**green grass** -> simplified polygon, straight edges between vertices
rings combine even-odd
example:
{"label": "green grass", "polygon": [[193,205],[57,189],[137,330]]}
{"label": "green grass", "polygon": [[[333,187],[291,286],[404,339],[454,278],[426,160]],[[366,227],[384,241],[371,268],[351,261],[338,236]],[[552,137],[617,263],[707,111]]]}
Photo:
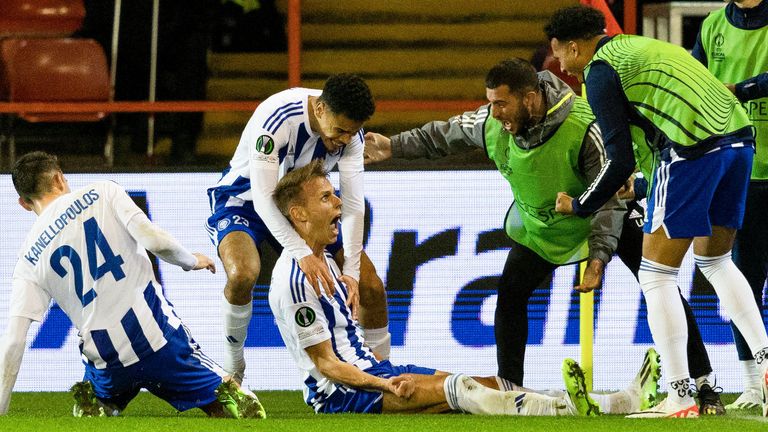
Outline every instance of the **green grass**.
{"label": "green grass", "polygon": [[[643,420],[626,419],[620,416],[604,416],[597,418],[582,418],[570,417],[552,418],[494,417],[451,414],[443,415],[315,415],[303,402],[299,392],[273,391],[258,393],[268,413],[268,420],[208,419],[198,409],[179,414],[163,401],[146,393],[139,395],[119,418],[89,418],[79,419],[71,417],[72,402],[68,393],[14,393],[8,416],[0,418],[0,431],[27,431],[120,432],[124,431],[171,432],[213,431],[217,432],[266,430],[273,431],[327,432],[424,431],[462,431],[477,432],[494,431],[517,432],[521,431],[570,432],[582,430],[601,432],[640,431],[644,432],[667,431],[681,432],[686,431],[768,431],[768,422],[761,417],[757,409],[750,413],[730,414],[724,417],[711,417],[689,420],[669,420],[665,419]],[[728,403],[735,399],[735,395],[724,395],[723,400]]]}

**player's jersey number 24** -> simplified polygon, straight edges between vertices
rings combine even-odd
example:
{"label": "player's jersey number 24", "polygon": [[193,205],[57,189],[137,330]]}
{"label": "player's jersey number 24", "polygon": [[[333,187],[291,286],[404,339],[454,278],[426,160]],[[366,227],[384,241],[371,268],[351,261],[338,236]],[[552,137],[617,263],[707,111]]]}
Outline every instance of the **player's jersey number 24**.
{"label": "player's jersey number 24", "polygon": [[[111,272],[116,282],[126,277],[122,267],[124,261],[120,255],[115,255],[99,226],[96,219],[92,217],[84,222],[85,238],[88,270],[94,282]],[[85,293],[83,285],[83,266],[81,257],[71,245],[62,245],[52,253],[50,261],[51,268],[63,279],[69,273],[64,263],[68,262],[73,274],[76,294],[85,308],[97,295],[96,291],[91,287]],[[98,265],[98,251],[104,257],[104,264]]]}

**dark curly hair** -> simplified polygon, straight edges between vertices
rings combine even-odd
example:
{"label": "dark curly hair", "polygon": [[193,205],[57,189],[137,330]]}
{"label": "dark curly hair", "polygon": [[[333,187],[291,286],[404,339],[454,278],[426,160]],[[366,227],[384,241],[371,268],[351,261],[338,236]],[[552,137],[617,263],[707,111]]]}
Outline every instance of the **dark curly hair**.
{"label": "dark curly hair", "polygon": [[325,82],[323,90],[319,100],[324,101],[334,114],[342,114],[353,121],[360,122],[367,121],[373,114],[375,110],[375,104],[368,85],[358,76],[351,74],[342,73],[333,75]]}
{"label": "dark curly hair", "polygon": [[605,29],[606,25],[603,13],[596,9],[586,6],[578,5],[557,10],[550,19],[544,30],[546,35],[549,40],[556,38],[561,41],[580,40],[586,40],[605,33]]}
{"label": "dark curly hair", "polygon": [[485,79],[485,86],[489,89],[494,89],[506,84],[512,93],[519,94],[523,92],[538,88],[538,77],[535,68],[528,62],[519,58],[514,58],[502,61],[492,67],[488,72]]}
{"label": "dark curly hair", "polygon": [[16,161],[12,170],[12,182],[18,194],[24,201],[29,202],[33,199],[39,197],[46,192],[50,188],[53,177],[56,173],[61,171],[61,166],[56,156],[40,151],[36,151],[25,154]]}

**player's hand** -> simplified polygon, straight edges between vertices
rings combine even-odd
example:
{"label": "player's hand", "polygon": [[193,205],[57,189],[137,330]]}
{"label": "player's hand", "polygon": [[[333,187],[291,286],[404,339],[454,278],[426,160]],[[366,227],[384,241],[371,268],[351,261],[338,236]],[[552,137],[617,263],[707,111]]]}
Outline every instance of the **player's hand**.
{"label": "player's hand", "polygon": [[731,83],[730,83],[725,84],[725,85],[731,93],[735,95],[736,93],[736,85]]}
{"label": "player's hand", "polygon": [[585,270],[581,283],[573,289],[582,293],[587,293],[600,288],[602,281],[604,267],[604,263],[600,259],[594,258],[589,260],[587,267]]}
{"label": "player's hand", "polygon": [[300,269],[303,271],[318,297],[322,297],[322,290],[331,298],[335,293],[335,285],[331,274],[324,260],[314,255],[310,254],[299,260]]}
{"label": "player's hand", "polygon": [[190,270],[197,270],[206,269],[215,274],[216,270],[215,264],[213,260],[205,255],[196,252],[192,254],[197,258],[197,264]]}
{"label": "player's hand", "polygon": [[635,195],[634,186],[635,177],[633,173],[625,183],[619,190],[617,194],[619,199],[624,200],[628,200],[630,201],[635,199]]}
{"label": "player's hand", "polygon": [[389,389],[390,392],[397,396],[405,399],[409,399],[413,395],[416,386],[413,377],[406,375],[400,375],[388,379]]}
{"label": "player's hand", "polygon": [[359,284],[357,280],[350,276],[346,275],[341,275],[338,279],[346,286],[347,290],[347,299],[346,304],[351,312],[351,315],[354,320],[358,320],[359,300]]}
{"label": "player's hand", "polygon": [[568,195],[567,193],[563,192],[558,192],[556,200],[555,210],[559,213],[564,214],[573,214],[573,209],[572,204],[573,198]]}
{"label": "player's hand", "polygon": [[369,132],[364,135],[365,142],[364,155],[364,164],[374,163],[386,160],[392,157],[391,141],[389,138],[377,133]]}

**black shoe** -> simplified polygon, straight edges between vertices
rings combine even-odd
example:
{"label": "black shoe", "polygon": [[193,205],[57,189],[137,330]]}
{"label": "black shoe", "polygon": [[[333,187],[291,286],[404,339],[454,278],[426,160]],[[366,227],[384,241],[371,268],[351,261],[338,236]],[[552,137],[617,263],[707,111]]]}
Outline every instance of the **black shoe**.
{"label": "black shoe", "polygon": [[720,393],[722,393],[722,388],[717,386],[713,388],[708,384],[703,384],[698,390],[698,399],[701,415],[712,415],[721,416],[726,414],[725,408],[720,398]]}

